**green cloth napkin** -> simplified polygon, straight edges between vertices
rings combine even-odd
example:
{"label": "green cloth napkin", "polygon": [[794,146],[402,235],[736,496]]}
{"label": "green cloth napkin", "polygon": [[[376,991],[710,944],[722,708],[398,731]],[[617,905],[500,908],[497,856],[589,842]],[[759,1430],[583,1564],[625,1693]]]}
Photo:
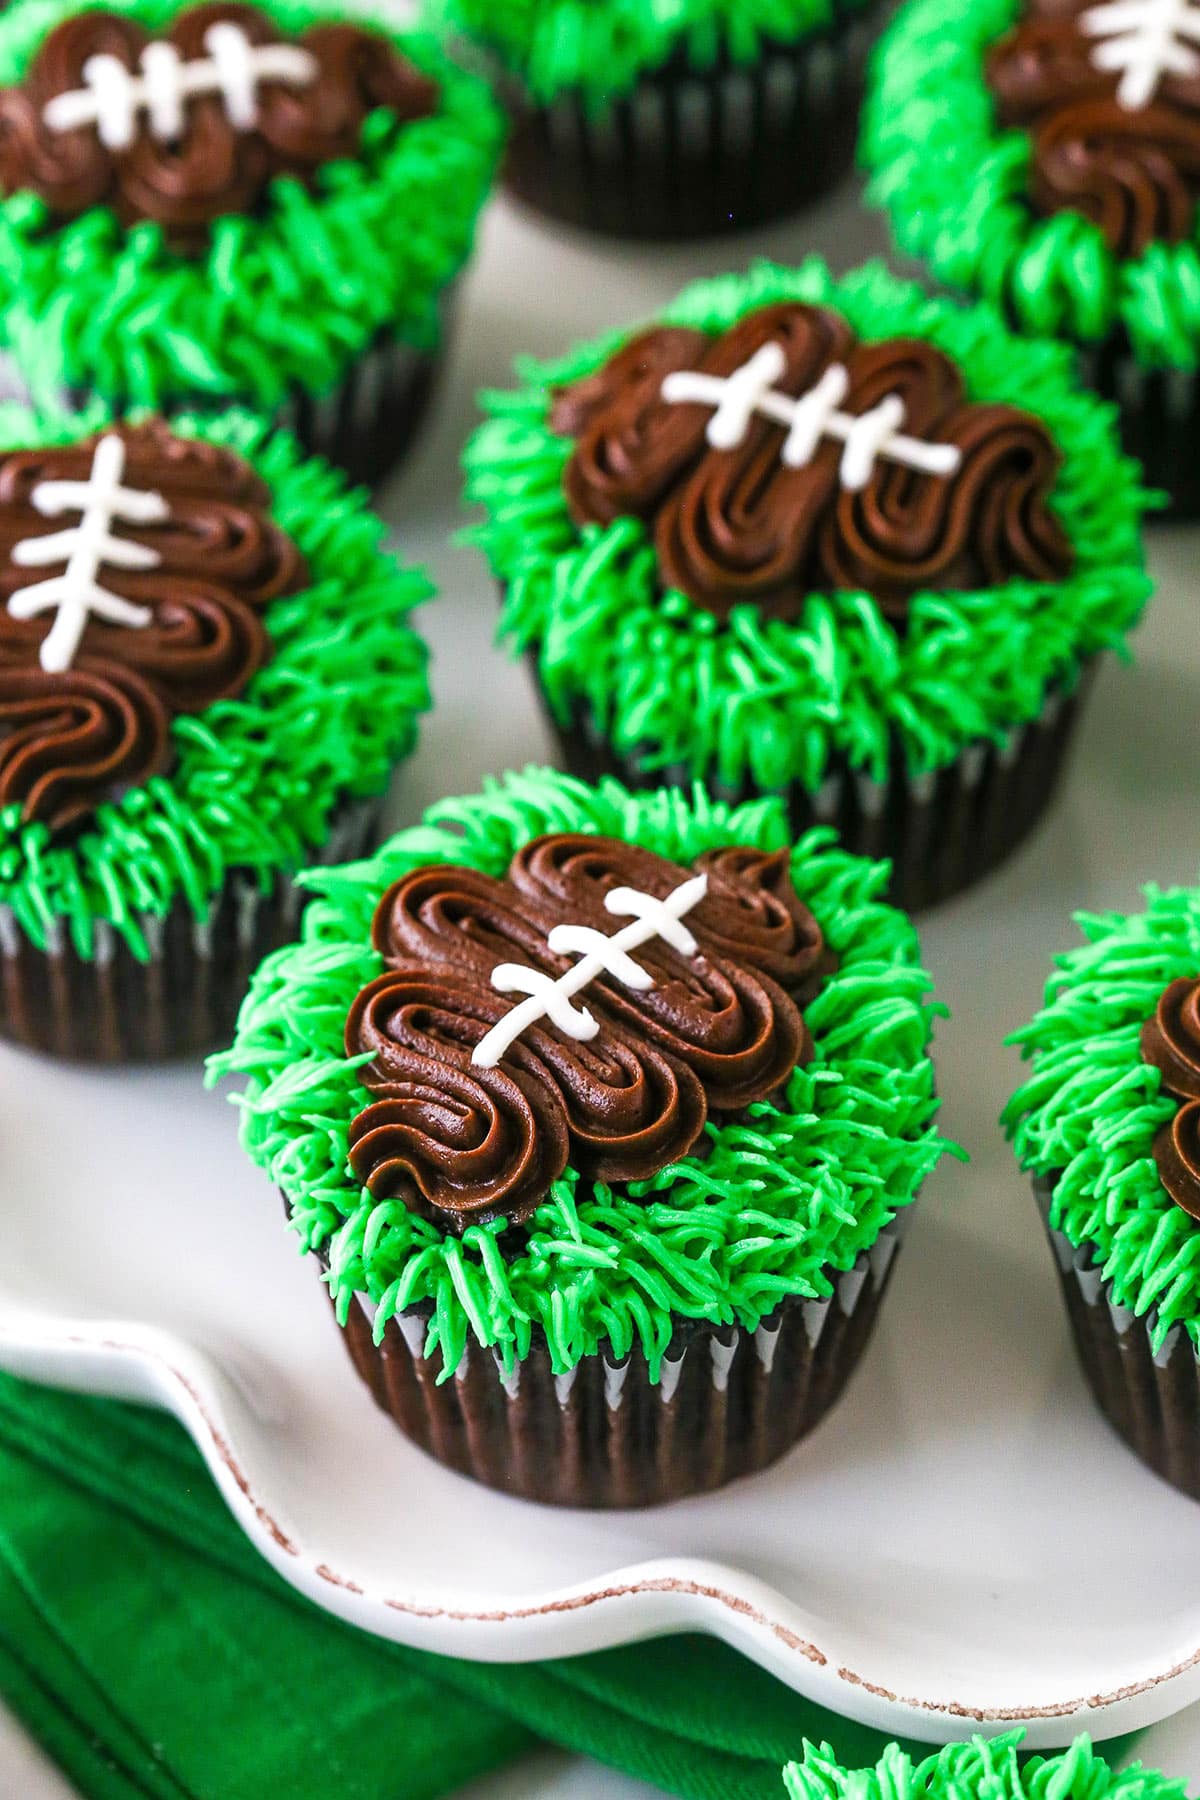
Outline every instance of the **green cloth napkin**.
{"label": "green cloth napkin", "polygon": [[708,1638],[684,1636],[578,1658],[512,1667],[476,1665],[384,1644],[334,1620],[292,1592],[256,1554],[226,1511],[194,1447],[174,1420],[143,1408],[61,1394],[0,1376],[0,1693],[89,1800],[263,1800],[277,1792],[291,1800],[432,1800],[544,1739],[590,1755],[692,1800],[781,1800],[780,1765],[798,1753],[803,1737],[828,1739],[849,1763],[874,1762],[884,1739],[806,1701],[729,1649]]}

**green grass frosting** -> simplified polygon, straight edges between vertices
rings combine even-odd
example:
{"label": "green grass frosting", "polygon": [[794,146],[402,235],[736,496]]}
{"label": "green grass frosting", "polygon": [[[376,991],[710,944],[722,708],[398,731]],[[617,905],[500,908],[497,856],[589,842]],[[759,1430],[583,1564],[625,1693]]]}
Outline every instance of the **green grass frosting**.
{"label": "green grass frosting", "polygon": [[864,118],[860,153],[873,174],[869,195],[888,209],[894,233],[902,248],[925,259],[946,283],[993,300],[1023,329],[1093,343],[1123,329],[1141,363],[1194,369],[1200,349],[1200,217],[1190,236],[1179,243],[1154,242],[1137,258],[1118,258],[1094,223],[1070,208],[1042,217],[1030,203],[1031,138],[1026,130],[1000,128],[985,76],[986,51],[1019,19],[1022,0],[907,0],[878,48]]}
{"label": "green grass frosting", "polygon": [[651,770],[680,766],[697,779],[772,792],[797,781],[813,792],[837,757],[881,780],[897,747],[914,773],[946,765],[972,740],[1003,742],[1012,729],[1036,717],[1052,684],[1072,689],[1086,660],[1103,649],[1119,651],[1150,590],[1142,568],[1139,523],[1146,497],[1118,447],[1109,408],[1076,387],[1065,347],[1011,336],[992,309],[932,299],[873,263],[837,280],[816,258],[793,270],[768,263],[690,286],[664,314],[665,321],[718,332],[756,308],[787,298],[833,307],[867,340],[914,335],[938,345],[961,365],[971,401],[1009,401],[1043,418],[1065,459],[1051,501],[1074,547],[1075,568],[1058,584],[1016,580],[986,591],[916,595],[901,635],[862,592],[813,593],[795,620],[766,620],[748,603],[723,623],[677,591],[663,591],[650,536],[634,518],[578,529],[570,518],[561,477],[573,446],[548,428],[551,389],[596,369],[618,347],[619,335],[582,346],[556,364],[522,364],[522,387],[482,398],[487,418],[466,451],[467,494],[487,515],[473,534],[507,591],[501,629],[516,648],[533,652],[547,700],[564,724],[578,711],[590,713],[614,748]]}
{"label": "green grass frosting", "polygon": [[915,1193],[945,1146],[934,1129],[934,1076],[928,1050],[935,1010],[910,921],[880,901],[888,869],[833,848],[833,833],[814,830],[792,849],[792,877],[841,961],[804,1013],[816,1043],[814,1060],[791,1075],[784,1105],[755,1104],[743,1122],[707,1125],[708,1149],[624,1190],[585,1183],[569,1168],[518,1234],[505,1244],[500,1223],[469,1226],[460,1239],[413,1215],[400,1200],[376,1200],[355,1184],[348,1168],[348,1125],[370,1098],[342,1047],[346,1015],[355,996],[384,966],[369,940],[372,914],[387,885],[416,866],[445,861],[503,876],[517,847],[540,833],[591,831],[624,839],[687,863],[708,847],[733,842],[776,848],[788,843],[784,810],[771,800],[729,809],[697,788],[690,799],[674,789],[632,794],[612,780],[594,788],[557,772],[533,769],[493,781],[480,796],[444,801],[366,861],[304,877],[317,896],[305,912],[302,941],[268,957],[252,982],[232,1049],[211,1062],[212,1073],[240,1075],[243,1143],[285,1193],[303,1249],[322,1248],[330,1261],[328,1281],[343,1321],[356,1290],[376,1303],[376,1339],[394,1314],[423,1302],[432,1306],[426,1350],[441,1349],[444,1379],[456,1368],[469,1338],[495,1349],[505,1369],[528,1353],[535,1329],[544,1334],[557,1373],[606,1345],[618,1356],[640,1343],[654,1379],[678,1318],[754,1326],[787,1296],[824,1297],[832,1291],[827,1270],[847,1270]]}
{"label": "green grass frosting", "polygon": [[875,1768],[849,1770],[837,1761],[831,1746],[805,1743],[801,1761],[787,1765],[783,1773],[788,1800],[1185,1800],[1187,1784],[1136,1764],[1120,1769],[1113,1768],[1082,1734],[1066,1751],[1050,1756],[1019,1757],[1025,1731],[1018,1729],[989,1740],[979,1736],[941,1748],[918,1763],[896,1743],[888,1745]]}
{"label": "green grass frosting", "polygon": [[[167,248],[159,225],[147,221],[126,229],[109,209],[96,208],[56,225],[40,197],[22,191],[0,201],[0,295],[4,339],[39,403],[53,400],[61,386],[100,394],[115,404],[157,406],[206,396],[270,410],[295,386],[317,395],[335,387],[351,363],[384,331],[424,349],[439,342],[439,299],[466,259],[499,151],[502,123],[483,82],[449,64],[429,39],[379,26],[413,62],[436,78],[442,91],[439,110],[430,118],[402,125],[384,109],[368,116],[358,158],[324,166],[309,189],[294,179],[277,179],[260,213],[215,220],[206,252],[189,258]],[[20,0],[0,16],[0,87],[20,82],[45,36],[65,17],[102,4],[158,30],[192,0],[48,0]],[[316,22],[348,16],[337,0],[260,0],[282,31],[295,33]]]}
{"label": "green grass frosting", "polygon": [[[419,714],[429,706],[425,648],[407,620],[411,610],[433,592],[424,574],[403,569],[380,549],[385,527],[368,509],[365,497],[320,459],[304,459],[293,441],[243,414],[173,418],[172,430],[234,448],[251,462],[271,489],[270,513],[306,555],[310,586],[270,604],[263,616],[274,654],[239,696],[173,720],[174,766],[99,809],[80,836],[57,842],[43,823],[22,824],[17,805],[0,809],[0,903],[38,948],[64,923],[80,956],[93,955],[95,920],[109,921],[139,957],[148,954],[139,914],[163,917],[181,894],[201,916],[231,870],[249,871],[266,885],[281,872],[296,870],[323,842],[338,803],[382,792],[392,764],[413,749]],[[84,420],[51,422],[11,403],[0,408],[0,445],[13,448],[74,441],[105,421],[98,407]]]}
{"label": "green grass frosting", "polygon": [[1024,1167],[1034,1173],[1056,1176],[1049,1221],[1077,1247],[1090,1246],[1118,1301],[1140,1317],[1153,1314],[1156,1349],[1177,1323],[1200,1345],[1200,1225],[1171,1200],[1163,1187],[1150,1151],[1155,1132],[1177,1109],[1177,1101],[1160,1093],[1161,1074],[1140,1058],[1139,1033],[1169,981],[1200,972],[1200,890],[1145,888],[1146,911],[1126,916],[1116,913],[1076,915],[1086,943],[1058,957],[1041,1012],[1012,1039],[1032,1061],[1032,1074],[1009,1101],[1002,1118]]}
{"label": "green grass frosting", "polygon": [[563,91],[578,90],[595,106],[629,91],[641,75],[657,69],[681,51],[693,69],[707,70],[725,56],[736,64],[751,64],[769,43],[793,43],[830,25],[837,17],[864,4],[866,0],[427,0],[426,12],[436,25],[465,35],[497,55],[537,103],[549,103]]}

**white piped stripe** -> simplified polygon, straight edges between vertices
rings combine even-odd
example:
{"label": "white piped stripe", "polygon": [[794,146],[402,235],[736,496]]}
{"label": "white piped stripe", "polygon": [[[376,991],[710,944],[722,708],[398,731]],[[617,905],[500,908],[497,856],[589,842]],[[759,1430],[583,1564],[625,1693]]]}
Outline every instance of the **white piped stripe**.
{"label": "white piped stripe", "polygon": [[658,937],[686,956],[695,955],[699,945],[681,920],[707,893],[708,877],[703,872],[681,884],[662,900],[630,887],[612,889],[605,897],[605,909],[616,915],[632,916],[633,922],[609,938],[591,927],[567,924],[554,927],[546,942],[555,954],[579,954],[582,960],[556,980],[541,971],[510,963],[496,965],[489,979],[497,992],[523,992],[530,997],[507,1013],[474,1048],[472,1063],[485,1068],[494,1067],[525,1029],[546,1017],[567,1036],[583,1042],[596,1036],[600,1027],[591,1013],[572,1004],[572,997],[604,972],[625,985],[645,991],[654,981],[628,954]]}
{"label": "white piped stripe", "polygon": [[43,108],[43,119],[49,130],[63,132],[94,125],[102,144],[111,151],[127,151],[136,140],[139,113],[145,111],[151,134],[160,141],[172,141],[183,134],[186,101],[199,95],[219,94],[230,122],[238,131],[251,131],[258,123],[258,86],[268,79],[307,86],[320,73],[316,59],[298,44],[252,45],[241,27],[229,20],[211,25],[203,37],[208,56],[184,62],[176,46],[162,39],[148,44],[139,56],[141,74],[134,74],[118,57],[103,53],[88,58],[81,71],[86,86],[54,95]]}
{"label": "white piped stripe", "polygon": [[785,376],[787,360],[781,344],[768,342],[730,377],[713,376],[699,371],[677,371],[665,376],[660,394],[667,404],[704,404],[715,408],[705,436],[711,448],[730,450],[741,444],[756,414],[784,427],[788,432],[780,455],[786,467],[802,468],[810,463],[825,437],[845,444],[839,470],[840,485],[852,492],[867,486],[880,456],[929,475],[952,476],[961,467],[962,453],[956,445],[927,443],[902,433],[905,407],[899,395],[889,395],[868,412],[855,416],[840,410],[850,388],[849,373],[843,364],[832,364],[813,387],[796,399],[777,391],[775,384]]}
{"label": "white piped stripe", "polygon": [[90,616],[131,629],[147,627],[153,616],[149,608],[132,603],[101,586],[97,578],[104,563],[114,568],[149,569],[161,563],[160,555],[149,546],[111,534],[114,520],[135,524],[163,521],[170,513],[161,493],[123,487],[126,448],[121,438],[110,434],[97,442],[88,481],[42,481],[33,486],[29,502],[47,518],[79,510],[80,524],[65,530],[20,540],[11,551],[12,562],[24,568],[67,562],[62,574],[14,590],[6,607],[12,618],[26,620],[54,608],[57,616],[39,651],[42,669],[59,674],[71,667]]}
{"label": "white piped stripe", "polygon": [[1079,15],[1079,28],[1085,35],[1100,39],[1090,54],[1095,68],[1121,73],[1115,98],[1125,111],[1140,111],[1154,99],[1161,81],[1168,76],[1194,77],[1200,70],[1200,7],[1188,0],[1106,0]]}
{"label": "white piped stripe", "polygon": [[686,371],[669,374],[663,382],[662,398],[669,403],[696,402],[713,404],[715,409],[705,434],[713,449],[730,450],[742,442],[755,415],[762,412],[773,395],[772,391],[786,370],[786,358],[781,346],[772,342],[763,346],[740,368],[724,379]]}

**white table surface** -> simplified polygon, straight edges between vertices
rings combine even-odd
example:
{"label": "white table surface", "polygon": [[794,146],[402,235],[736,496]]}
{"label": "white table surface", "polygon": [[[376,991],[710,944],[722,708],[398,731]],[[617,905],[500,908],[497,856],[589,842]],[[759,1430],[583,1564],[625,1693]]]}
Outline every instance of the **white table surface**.
{"label": "white table surface", "polygon": [[[758,253],[793,262],[816,250],[840,268],[886,247],[879,222],[860,211],[851,185],[834,201],[795,223],[720,246],[664,250],[604,244],[549,231],[500,203],[488,214],[478,261],[466,292],[459,336],[434,419],[411,466],[382,496],[381,503],[405,558],[430,566],[443,596],[421,625],[434,649],[437,709],[425,726],[419,753],[402,775],[394,800],[397,821],[447,791],[468,791],[489,771],[538,759],[550,760],[550,743],[531,705],[526,675],[492,648],[496,600],[477,554],[449,541],[459,523],[457,453],[476,416],[473,397],[478,387],[505,383],[513,356],[522,351],[551,355],[579,337],[646,316],[693,276],[743,264]],[[655,1791],[580,1759],[548,1751],[463,1791],[458,1800],[654,1800]],[[0,1710],[0,1796],[5,1800],[69,1800],[70,1789],[11,1719]],[[1187,1778],[1193,1793],[1200,1788],[1200,1706],[1148,1732],[1136,1750],[1141,1759]],[[1194,580],[1191,567],[1200,532],[1158,533],[1150,560],[1164,590]],[[378,1800],[404,1800],[398,1791]]]}

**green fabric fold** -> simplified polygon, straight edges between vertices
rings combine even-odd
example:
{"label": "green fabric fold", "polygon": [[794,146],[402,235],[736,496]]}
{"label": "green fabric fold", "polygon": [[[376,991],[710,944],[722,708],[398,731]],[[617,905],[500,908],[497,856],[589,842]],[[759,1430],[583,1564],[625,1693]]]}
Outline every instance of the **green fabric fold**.
{"label": "green fabric fold", "polygon": [[862,1766],[878,1759],[884,1737],[813,1705],[714,1639],[685,1635],[583,1657],[515,1667],[476,1665],[382,1643],[324,1614],[291,1590],[258,1555],[229,1515],[194,1448],[175,1421],[146,1409],[43,1390],[0,1375],[0,1694],[88,1800],[260,1800],[276,1791],[291,1800],[434,1800],[543,1740],[585,1753],[691,1800],[781,1800],[780,1768],[808,1739],[830,1741],[844,1761]]}

